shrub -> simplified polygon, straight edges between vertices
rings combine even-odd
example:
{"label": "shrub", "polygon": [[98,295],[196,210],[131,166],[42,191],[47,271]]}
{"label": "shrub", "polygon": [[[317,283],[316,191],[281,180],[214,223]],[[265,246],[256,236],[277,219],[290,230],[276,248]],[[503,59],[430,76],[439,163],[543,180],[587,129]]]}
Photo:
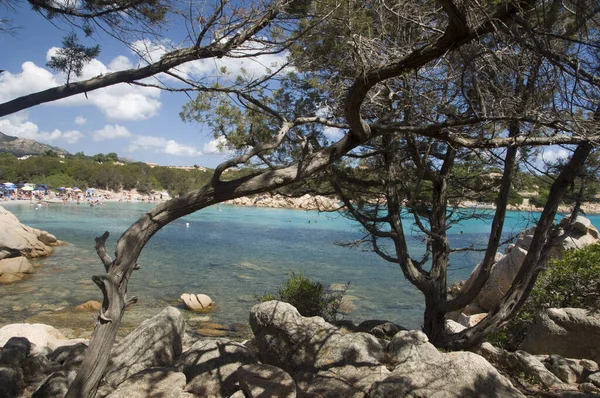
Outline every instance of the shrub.
{"label": "shrub", "polygon": [[276,288],[276,293],[266,293],[257,297],[260,302],[275,300],[286,302],[296,307],[300,314],[307,317],[316,316],[320,316],[329,321],[335,321],[339,312],[340,305],[349,283],[347,283],[342,291],[333,293],[326,290],[320,282],[311,280],[303,275],[302,272],[297,273],[292,272],[289,278],[280,286]]}
{"label": "shrub", "polygon": [[560,308],[565,307],[584,308],[596,311],[600,303],[600,244],[593,244],[579,250],[571,250],[564,252],[562,258],[550,261],[546,270],[540,274],[530,295],[518,315],[513,319],[501,330],[490,336],[490,341],[510,349],[515,349],[523,339],[528,328],[539,311],[548,308]]}

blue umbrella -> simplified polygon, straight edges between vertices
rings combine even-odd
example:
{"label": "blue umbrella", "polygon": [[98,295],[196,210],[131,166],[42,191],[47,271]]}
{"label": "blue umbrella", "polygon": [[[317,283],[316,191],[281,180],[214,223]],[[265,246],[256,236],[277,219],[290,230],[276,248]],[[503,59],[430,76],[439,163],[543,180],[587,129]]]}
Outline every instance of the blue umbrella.
{"label": "blue umbrella", "polygon": [[61,187],[55,189],[59,191],[63,191],[67,188]]}
{"label": "blue umbrella", "polygon": [[45,191],[45,189],[41,187],[37,187],[39,188],[35,188],[34,191]]}

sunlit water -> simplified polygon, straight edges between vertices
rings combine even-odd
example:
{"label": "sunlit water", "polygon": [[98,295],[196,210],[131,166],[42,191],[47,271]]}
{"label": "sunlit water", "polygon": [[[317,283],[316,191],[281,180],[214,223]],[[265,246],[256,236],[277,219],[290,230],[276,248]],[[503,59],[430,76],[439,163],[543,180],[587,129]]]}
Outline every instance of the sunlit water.
{"label": "sunlit water", "polygon": [[[350,221],[335,214],[279,209],[214,206],[178,220],[159,231],[146,246],[139,260],[142,269],[134,273],[129,284],[129,293],[139,296],[139,303],[127,310],[123,327],[127,330],[168,305],[177,305],[181,293],[206,293],[217,303],[216,310],[209,314],[210,322],[226,325],[242,334],[246,331],[249,310],[257,301],[255,296],[272,290],[286,279],[292,271],[301,271],[310,278],[321,281],[325,285],[350,283],[347,294],[356,308],[344,317],[356,322],[367,319],[387,319],[410,328],[420,328],[423,306],[422,295],[404,279],[398,266],[384,261],[373,253],[339,246],[335,242],[361,239],[363,235]],[[26,203],[7,206],[24,224],[48,231],[70,244],[57,248],[51,257],[32,261],[39,266],[30,278],[12,285],[0,286],[1,325],[16,322],[41,322],[72,329],[74,335],[84,335],[92,330],[94,313],[74,313],[73,307],[89,300],[102,300],[101,293],[91,280],[92,275],[104,273],[94,248],[94,238],[107,230],[111,234],[107,244],[109,253],[113,253],[116,240],[129,226],[154,205],[142,203],[113,203],[92,208],[82,205],[52,205],[46,209],[38,209]],[[470,220],[451,229],[450,239],[453,247],[466,247],[472,244],[485,242],[489,229],[489,222]],[[482,256],[481,252],[452,255],[449,278],[450,282],[465,279]],[[508,213],[506,234],[515,234],[537,215],[532,213]],[[188,322],[196,325],[206,315],[184,311]],[[418,253],[419,241],[413,239],[410,246]]]}

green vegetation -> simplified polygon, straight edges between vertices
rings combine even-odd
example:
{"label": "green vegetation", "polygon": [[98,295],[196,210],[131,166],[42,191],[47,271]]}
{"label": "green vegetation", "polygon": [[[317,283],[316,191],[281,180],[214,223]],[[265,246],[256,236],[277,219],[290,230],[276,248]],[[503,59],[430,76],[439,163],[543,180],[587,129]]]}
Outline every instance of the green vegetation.
{"label": "green vegetation", "polygon": [[47,184],[49,188],[77,186],[82,189],[91,187],[116,191],[123,189],[129,190],[134,188],[143,193],[155,190],[166,190],[173,196],[199,188],[208,182],[213,172],[199,169],[188,170],[176,169],[158,166],[153,168],[144,163],[139,162],[123,164],[118,162],[117,154],[113,153],[95,155],[89,158],[81,153],[63,158],[58,157],[51,153],[41,156],[20,160],[10,154],[0,152],[0,180],[9,181],[16,183],[23,182]]}
{"label": "green vegetation", "polygon": [[320,282],[311,280],[303,275],[302,272],[297,273],[292,272],[289,278],[280,286],[276,288],[276,293],[266,293],[256,298],[261,302],[276,300],[286,302],[296,307],[300,314],[307,317],[316,316],[320,316],[329,321],[335,321],[338,314],[342,299],[348,286],[347,283],[341,292],[337,293],[328,292]]}
{"label": "green vegetation", "polygon": [[600,296],[598,288],[600,284],[600,244],[594,244],[578,250],[566,251],[561,259],[551,261],[546,269],[539,277],[528,299],[518,315],[514,318],[504,327],[496,333],[490,336],[490,341],[494,343],[509,349],[516,349],[523,339],[528,328],[539,311],[548,308],[560,308],[565,307],[584,308],[596,311],[600,303]]}

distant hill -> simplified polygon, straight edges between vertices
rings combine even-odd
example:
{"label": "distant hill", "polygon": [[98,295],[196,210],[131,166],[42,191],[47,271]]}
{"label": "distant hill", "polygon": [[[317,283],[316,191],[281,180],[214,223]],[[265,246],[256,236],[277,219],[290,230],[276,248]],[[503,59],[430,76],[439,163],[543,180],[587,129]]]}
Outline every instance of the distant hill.
{"label": "distant hill", "polygon": [[69,152],[61,148],[40,143],[34,140],[15,137],[6,135],[0,132],[0,153],[11,153],[15,156],[19,157],[27,155],[41,155],[50,149],[59,155],[69,155]]}

